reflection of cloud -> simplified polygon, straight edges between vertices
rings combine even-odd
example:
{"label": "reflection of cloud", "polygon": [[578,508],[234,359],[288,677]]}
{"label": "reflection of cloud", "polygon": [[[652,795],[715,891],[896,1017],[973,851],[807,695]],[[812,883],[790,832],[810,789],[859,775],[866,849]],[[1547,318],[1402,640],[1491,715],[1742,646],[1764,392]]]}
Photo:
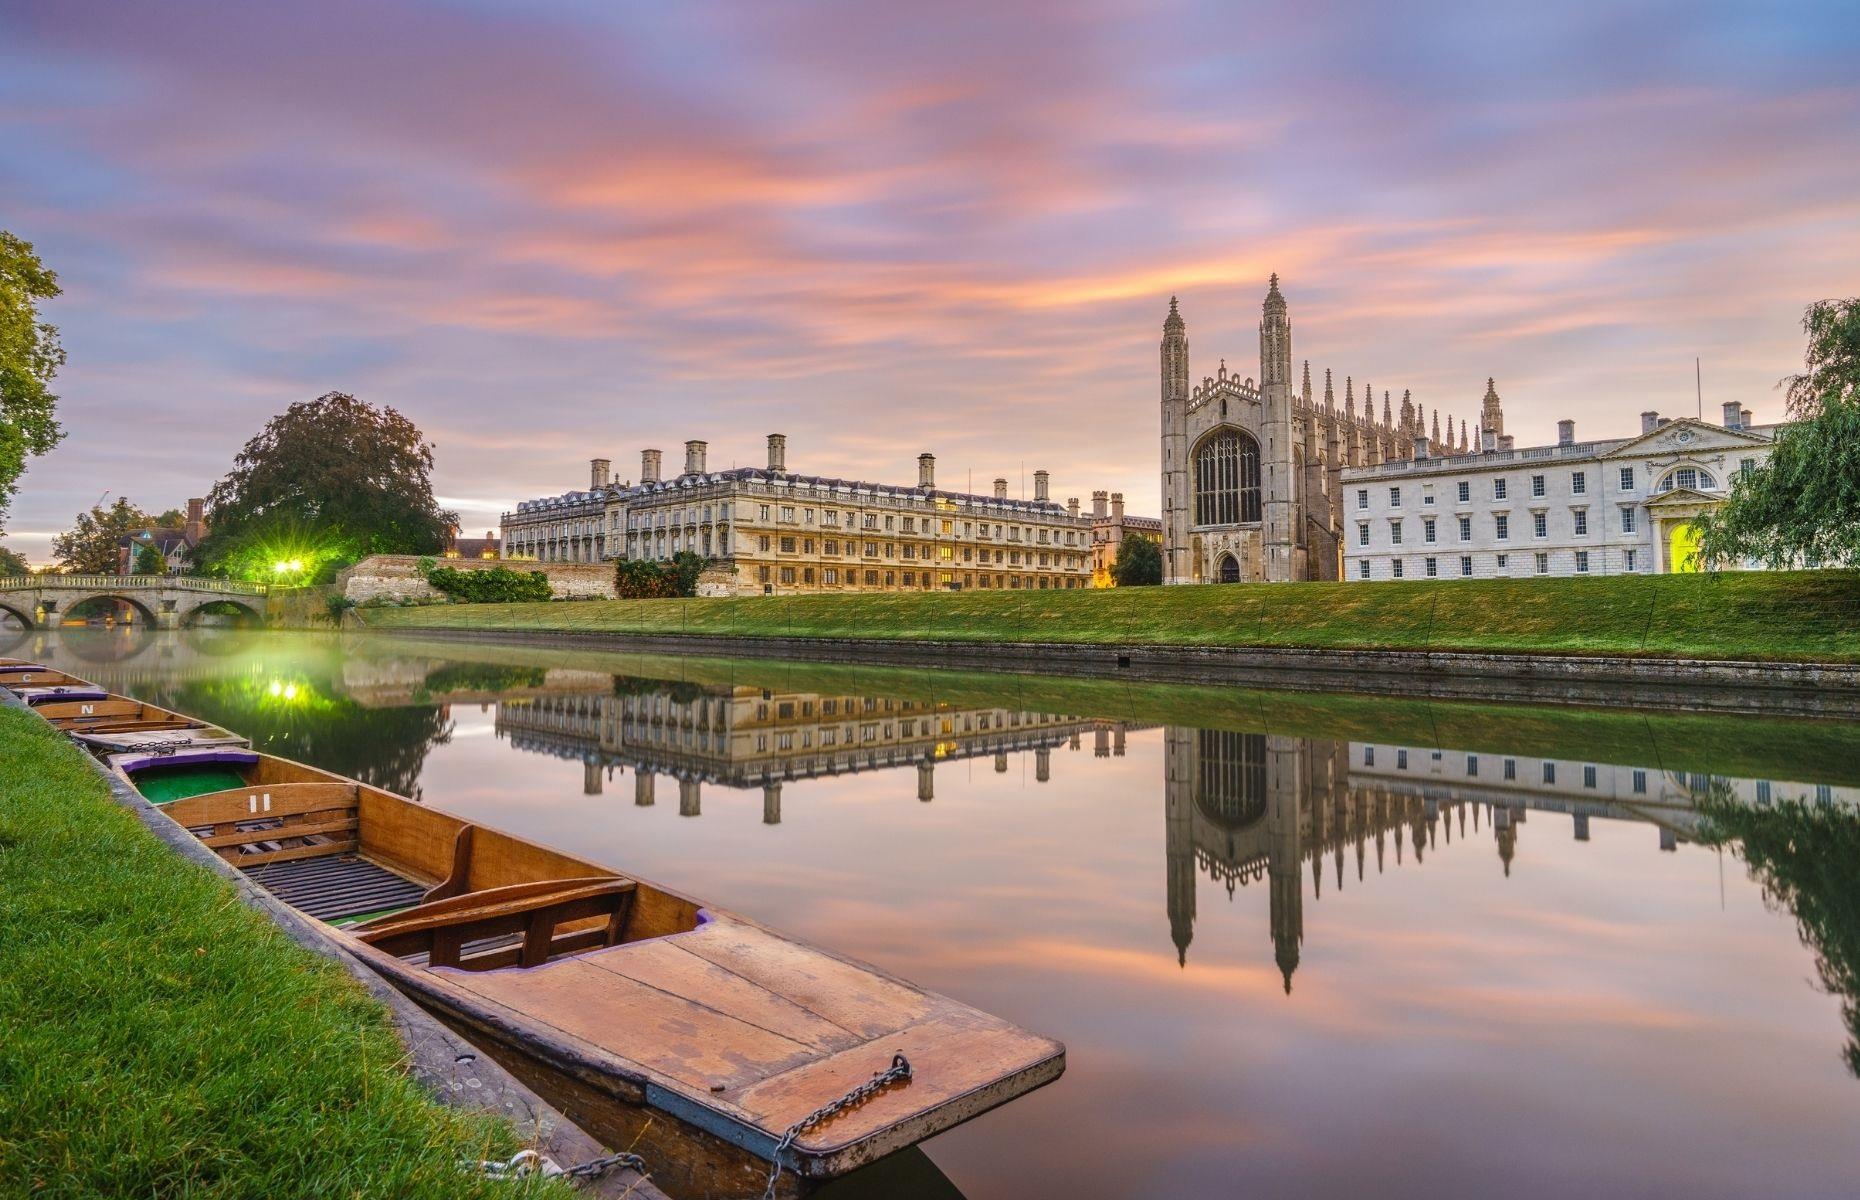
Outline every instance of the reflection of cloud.
{"label": "reflection of cloud", "polygon": [[[312,8],[58,5],[11,5],[5,63],[33,62],[33,91],[0,90],[0,205],[50,253],[70,288],[56,313],[75,351],[65,386],[87,406],[60,463],[91,465],[102,431],[150,405],[175,414],[174,474],[210,479],[242,436],[284,401],[339,386],[397,403],[440,442],[442,487],[490,477],[502,495],[555,489],[592,436],[617,460],[637,446],[782,422],[807,466],[839,471],[871,457],[856,441],[875,402],[901,473],[918,439],[987,476],[1029,453],[1077,475],[1061,492],[1115,486],[1154,506],[1150,436],[1155,342],[1165,296],[1182,292],[1200,373],[1220,359],[1250,375],[1260,280],[1275,268],[1287,278],[1301,355],[1467,417],[1495,374],[1527,441],[1567,415],[1598,431],[1684,387],[1676,365],[1702,352],[1713,388],[1773,414],[1770,384],[1799,357],[1798,310],[1860,270],[1854,33],[1810,10],[1767,12],[1760,39],[1728,16],[1699,20],[1686,36],[1582,6],[1480,20],[1363,8],[1247,13],[1214,4],[816,6],[775,15],[752,4],[581,14],[345,2]],[[42,526],[78,507],[69,469],[30,480],[21,515]],[[579,427],[512,460],[513,411]],[[178,486],[131,461],[122,491]],[[223,438],[181,437],[210,412]]]}

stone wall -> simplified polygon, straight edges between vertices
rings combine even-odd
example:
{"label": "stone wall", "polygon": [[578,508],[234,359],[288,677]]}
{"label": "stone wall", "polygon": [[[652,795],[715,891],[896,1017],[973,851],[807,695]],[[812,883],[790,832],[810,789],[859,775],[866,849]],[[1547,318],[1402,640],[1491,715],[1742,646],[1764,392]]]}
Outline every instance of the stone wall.
{"label": "stone wall", "polygon": [[[338,574],[336,585],[345,595],[361,604],[373,600],[437,600],[445,597],[427,582],[419,570],[420,557],[408,555],[373,555]],[[557,563],[463,559],[437,559],[437,564],[459,570],[487,570],[502,566],[518,572],[539,571],[548,576],[555,599],[615,599],[614,570],[612,563]]]}

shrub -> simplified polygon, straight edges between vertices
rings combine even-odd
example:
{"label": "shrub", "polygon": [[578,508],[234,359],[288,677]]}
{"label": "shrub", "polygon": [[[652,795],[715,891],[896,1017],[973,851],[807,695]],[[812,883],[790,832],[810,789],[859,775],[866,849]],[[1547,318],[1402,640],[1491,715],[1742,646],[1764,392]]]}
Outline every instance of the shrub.
{"label": "shrub", "polygon": [[433,588],[458,601],[469,603],[493,603],[543,601],[552,599],[552,588],[546,575],[540,571],[516,572],[502,566],[483,570],[460,570],[448,567],[434,567],[424,572],[427,581]]}
{"label": "shrub", "polygon": [[699,576],[705,565],[705,560],[695,553],[684,551],[674,556],[670,562],[663,564],[639,560],[620,560],[616,562],[615,573],[616,594],[623,599],[675,598],[695,596]]}

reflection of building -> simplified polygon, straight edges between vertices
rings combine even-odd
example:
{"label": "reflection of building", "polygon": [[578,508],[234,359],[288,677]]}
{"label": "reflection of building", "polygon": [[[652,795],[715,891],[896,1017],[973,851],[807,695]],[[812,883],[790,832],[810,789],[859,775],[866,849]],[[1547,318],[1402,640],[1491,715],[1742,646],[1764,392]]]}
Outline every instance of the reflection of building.
{"label": "reflection of building", "polygon": [[1090,527],[1074,499],[1062,507],[1049,497],[1048,472],[1035,471],[1032,499],[1009,499],[1007,479],[995,479],[992,496],[938,489],[933,455],[919,455],[916,486],[890,485],[801,474],[785,469],[785,436],[768,436],[767,466],[710,470],[705,441],[687,441],[684,472],[662,479],[660,451],[643,451],[639,483],[616,483],[606,459],[591,460],[590,489],[523,503],[503,520],[508,553],[545,560],[594,561],[612,557],[663,562],[685,551],[713,561],[702,582],[707,594],[747,594],[827,591],[1078,588],[1089,584]]}
{"label": "reflection of building", "polygon": [[1577,841],[1588,841],[1591,819],[1608,819],[1653,824],[1662,850],[1672,850],[1698,829],[1698,802],[1709,794],[1758,806],[1795,800],[1860,808],[1860,788],[1738,779],[1569,760],[1170,727],[1165,730],[1165,807],[1168,917],[1179,960],[1185,963],[1197,913],[1197,886],[1202,875],[1225,886],[1230,898],[1237,888],[1264,882],[1269,889],[1269,922],[1274,952],[1288,991],[1304,937],[1303,881],[1308,868],[1313,901],[1321,898],[1327,864],[1339,889],[1345,886],[1349,858],[1361,883],[1372,847],[1378,874],[1409,857],[1417,864],[1455,837],[1490,827],[1505,874],[1511,873],[1521,827],[1531,811],[1567,814]]}
{"label": "reflection of building", "polygon": [[1124,538],[1128,536],[1140,537],[1160,545],[1162,541],[1162,522],[1156,518],[1129,516],[1125,515],[1123,494],[1099,490],[1092,493],[1091,555],[1092,587],[1115,587],[1112,570]]}
{"label": "reflection of building", "polygon": [[1121,752],[1125,727],[1073,717],[994,708],[958,708],[934,702],[810,693],[775,693],[752,687],[642,684],[638,691],[533,697],[499,704],[495,730],[518,748],[583,761],[590,770],[583,784],[590,793],[603,790],[608,771],[634,767],[636,800],[644,805],[655,801],[660,774],[678,780],[682,813],[697,815],[702,784],[764,789],[766,822],[779,822],[781,783],[876,769],[914,769],[918,799],[933,800],[935,765],[945,761],[991,756],[1002,771],[1009,753],[1033,751],[1036,783],[1049,781],[1051,750],[1065,744],[1078,750],[1083,731],[1105,745],[1114,731]]}

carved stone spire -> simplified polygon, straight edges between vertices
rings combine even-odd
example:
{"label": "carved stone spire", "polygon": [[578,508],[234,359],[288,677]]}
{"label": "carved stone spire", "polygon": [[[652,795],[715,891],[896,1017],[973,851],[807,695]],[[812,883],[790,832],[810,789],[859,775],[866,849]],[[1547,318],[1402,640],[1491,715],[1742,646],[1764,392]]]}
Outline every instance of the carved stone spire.
{"label": "carved stone spire", "polygon": [[1261,385],[1280,384],[1291,385],[1291,328],[1285,300],[1278,287],[1278,278],[1275,272],[1271,277],[1268,294],[1263,303],[1260,330]]}
{"label": "carved stone spire", "polygon": [[1390,392],[1385,388],[1382,416],[1382,423],[1385,428],[1393,429],[1393,417],[1391,403]]}
{"label": "carved stone spire", "polygon": [[1327,414],[1335,414],[1335,402],[1331,369],[1326,368],[1325,373],[1324,402],[1324,409]]}
{"label": "carved stone spire", "polygon": [[1165,320],[1161,345],[1161,368],[1162,398],[1165,403],[1174,402],[1186,403],[1190,389],[1188,345],[1184,320],[1179,312],[1176,298],[1172,296],[1168,314]]}
{"label": "carved stone spire", "polygon": [[1304,406],[1309,409],[1311,405],[1313,394],[1309,359],[1303,361],[1303,373],[1301,397]]}
{"label": "carved stone spire", "polygon": [[1352,376],[1346,376],[1346,389],[1345,412],[1348,419],[1355,420],[1356,415]]}
{"label": "carved stone spire", "polygon": [[1495,389],[1495,381],[1488,377],[1488,387],[1482,401],[1481,415],[1479,424],[1482,431],[1489,431],[1496,437],[1503,437],[1503,415],[1500,399]]}
{"label": "carved stone spire", "polygon": [[1411,397],[1411,391],[1405,389],[1403,404],[1400,411],[1400,432],[1404,439],[1416,436],[1419,428],[1416,410]]}
{"label": "carved stone spire", "polygon": [[1468,453],[1470,446],[1468,438],[1468,429],[1466,420],[1462,418],[1460,424],[1460,432],[1459,449],[1462,454]]}
{"label": "carved stone spire", "polygon": [[1437,408],[1433,414],[1433,420],[1431,429],[1430,440],[1433,444],[1437,445],[1441,444],[1440,416]]}

